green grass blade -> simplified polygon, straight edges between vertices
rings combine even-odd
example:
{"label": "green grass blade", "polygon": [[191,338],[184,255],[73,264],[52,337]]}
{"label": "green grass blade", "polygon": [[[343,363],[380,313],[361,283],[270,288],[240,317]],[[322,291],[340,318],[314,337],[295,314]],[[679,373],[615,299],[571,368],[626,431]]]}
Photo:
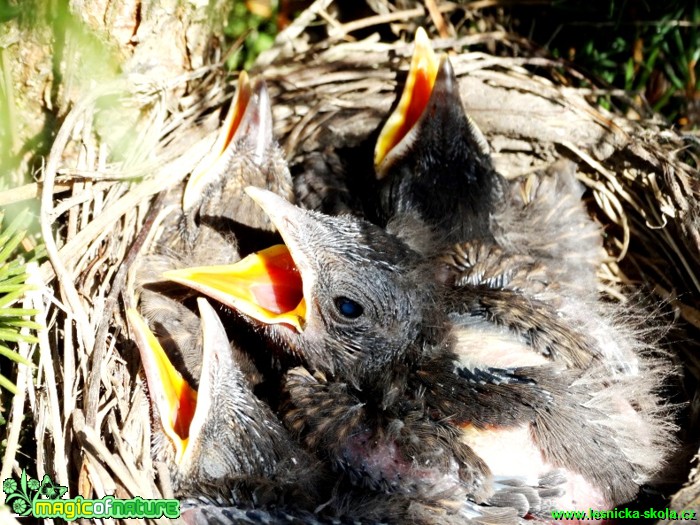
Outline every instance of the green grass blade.
{"label": "green grass blade", "polygon": [[7,341],[15,342],[38,343],[39,341],[37,337],[31,335],[25,334],[20,334],[18,331],[0,328],[0,340]]}
{"label": "green grass blade", "polygon": [[4,388],[5,389],[14,395],[18,394],[17,393],[17,389],[16,385],[12,383],[9,379],[7,379],[4,375],[0,374],[0,388]]}
{"label": "green grass blade", "polygon": [[28,328],[32,330],[38,331],[43,329],[44,327],[38,323],[30,320],[17,319],[12,321],[5,321],[0,324],[0,326],[4,327],[21,328]]}
{"label": "green grass blade", "polygon": [[38,314],[38,310],[34,309],[14,308],[4,308],[0,310],[0,317],[8,317],[15,316],[19,317],[26,316],[33,316]]}
{"label": "green grass blade", "polygon": [[[19,213],[11,223],[0,232],[0,246],[4,246],[15,234],[24,224],[27,218],[28,210],[24,210]],[[0,218],[1,223],[4,217],[4,213]]]}
{"label": "green grass blade", "polygon": [[4,356],[17,363],[18,363],[35,368],[36,366],[30,361],[21,356],[19,353],[3,345],[0,345],[0,356]]}
{"label": "green grass blade", "polygon": [[10,255],[14,252],[18,245],[19,245],[26,235],[26,230],[21,230],[14,235],[3,247],[0,251],[0,263],[4,263]]}

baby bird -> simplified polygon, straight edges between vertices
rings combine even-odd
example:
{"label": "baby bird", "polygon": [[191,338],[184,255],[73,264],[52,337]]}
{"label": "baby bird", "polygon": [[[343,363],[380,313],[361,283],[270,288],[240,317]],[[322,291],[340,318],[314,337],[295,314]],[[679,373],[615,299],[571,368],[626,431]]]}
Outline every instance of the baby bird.
{"label": "baby bird", "polygon": [[441,251],[460,259],[473,271],[475,265],[500,266],[508,273],[514,271],[509,267],[526,261],[537,266],[537,277],[520,283],[539,286],[543,281],[579,294],[596,295],[596,270],[604,258],[600,232],[581,204],[582,186],[576,181],[573,163],[556,162],[547,173],[531,175],[523,179],[508,181],[494,170],[487,141],[464,109],[456,76],[447,54],[437,59],[425,32],[421,27],[416,33],[414,53],[405,86],[398,105],[381,130],[375,146],[375,172],[379,185],[376,222],[397,234],[419,251],[434,253]]}
{"label": "baby bird", "polygon": [[[243,508],[272,499],[284,509],[285,494],[301,509],[311,500],[316,487],[312,482],[317,470],[288,435],[267,406],[252,394],[263,378],[243,349],[250,343],[243,334],[236,334],[236,342],[231,349],[219,321],[209,305],[201,304],[202,320],[190,309],[196,307],[191,292],[164,282],[161,277],[163,271],[191,264],[235,263],[244,254],[269,244],[274,237],[271,224],[262,210],[243,196],[242,188],[250,184],[261,185],[291,198],[290,175],[273,135],[270,102],[265,83],[259,79],[251,80],[244,72],[240,75],[236,95],[212,149],[191,176],[184,191],[181,217],[167,227],[154,254],[144,257],[137,272],[141,312],[159,335],[167,356],[141,319],[132,311],[130,316],[147,367],[151,397],[154,402],[154,412],[163,415],[153,420],[157,438],[154,444],[154,453],[168,464],[176,494],[180,497],[205,495],[218,506],[223,502]],[[158,355],[159,369],[153,363],[153,355]],[[279,473],[289,474],[290,478],[281,480]]]}
{"label": "baby bird", "polygon": [[286,374],[284,423],[311,450],[318,451],[357,485],[377,493],[399,494],[463,519],[484,517],[484,505],[505,507],[509,517],[530,515],[547,519],[548,508],[608,508],[630,500],[660,466],[672,443],[655,391],[669,369],[649,355],[622,313],[597,301],[595,270],[602,259],[600,233],[579,202],[582,193],[571,168],[558,165],[552,172],[509,183],[493,170],[485,142],[462,108],[449,59],[426,60],[419,54],[407,81],[408,103],[399,103],[398,114],[413,116],[379,135],[376,172],[380,178],[377,220],[386,230],[351,216],[333,217],[303,211],[267,191],[248,190],[274,223],[286,243],[245,258],[235,266],[201,267],[166,273],[165,277],[194,287],[257,321],[270,341],[303,364]]}
{"label": "baby bird", "polygon": [[[416,500],[465,515],[477,512],[464,501],[500,505],[545,518],[549,507],[573,509],[606,508],[629,501],[660,466],[672,442],[655,391],[668,369],[642,352],[644,346],[620,318],[602,315],[599,309],[588,311],[589,323],[581,324],[545,301],[535,301],[524,291],[489,286],[455,285],[455,269],[415,251],[401,239],[365,221],[350,216],[332,217],[300,209],[264,189],[247,189],[248,193],[266,212],[284,238],[286,249],[275,247],[231,267],[189,269],[166,273],[166,277],[208,294],[262,323],[269,338],[304,360],[305,367],[290,370],[285,381],[289,400],[284,422],[310,449],[322,451],[341,471],[349,473],[356,484],[377,491],[411,495]],[[518,323],[506,325],[499,319],[508,310]]]}
{"label": "baby bird", "polygon": [[232,349],[222,324],[214,310],[205,300],[200,298],[198,302],[202,328],[202,363],[198,390],[194,390],[171,364],[164,350],[135,309],[128,312],[129,323],[140,352],[147,382],[152,411],[153,441],[153,455],[168,466],[175,496],[186,498],[205,498],[210,502],[246,508],[263,506],[271,500],[281,507],[303,509],[311,505],[322,474],[313,458],[304,452],[289,436],[269,407],[254,395],[250,384],[238,362],[246,357],[236,348]]}
{"label": "baby bird", "polygon": [[263,81],[249,82],[244,73],[231,109],[212,153],[192,176],[183,196],[184,227],[166,240],[171,245],[143,262],[139,276],[142,286],[141,309],[166,346],[165,352],[143,321],[133,310],[128,316],[141,352],[151,395],[156,456],[167,463],[176,495],[183,498],[183,517],[187,523],[361,523],[436,523],[435,510],[405,495],[372,494],[352,486],[342,474],[330,478],[324,465],[299,447],[265,404],[252,393],[262,376],[244,352],[252,342],[233,328],[236,343],[229,346],[225,330],[208,303],[198,300],[201,321],[181,299],[190,299],[160,279],[160,272],[189,263],[209,264],[234,262],[258,243],[269,242],[271,225],[266,213],[241,192],[241,185],[254,182],[289,197],[289,173],[273,138],[269,100]]}
{"label": "baby bird", "polygon": [[425,31],[421,27],[416,33],[415,50],[402,96],[396,109],[388,118],[376,142],[374,159],[376,176],[380,183],[378,209],[380,224],[387,224],[391,219],[404,214],[414,215],[444,235],[444,241],[451,243],[480,238],[492,238],[490,215],[502,200],[506,189],[506,181],[493,169],[486,140],[464,111],[455,74],[446,55],[437,60]]}
{"label": "baby bird", "polygon": [[251,184],[274,191],[288,199],[292,197],[291,178],[281,151],[274,138],[270,100],[265,82],[257,77],[251,81],[246,73],[241,72],[236,95],[209,154],[205,156],[188,180],[182,199],[182,213],[161,238],[154,254],[144,257],[137,272],[138,283],[141,290],[141,312],[158,333],[170,358],[195,386],[200,375],[201,351],[200,325],[197,317],[189,315],[192,304],[191,292],[163,281],[162,273],[167,270],[194,265],[226,264],[236,262],[243,256],[276,242],[272,224],[263,211],[244,195],[243,188]]}
{"label": "baby bird", "polygon": [[[172,365],[158,341],[135,310],[128,310],[129,324],[141,355],[151,403],[154,456],[168,467],[175,495],[183,500],[181,505],[182,519],[189,524],[228,525],[250,523],[296,524],[300,523],[324,525],[341,524],[375,525],[407,522],[426,525],[439,522],[478,525],[479,521],[453,521],[407,496],[366,493],[353,487],[341,476],[332,476],[314,456],[306,452],[290,436],[267,405],[256,397],[240,363],[246,361],[245,355],[229,344],[226,332],[216,312],[203,298],[198,300],[201,323],[203,356],[198,391],[193,390]],[[515,515],[483,509],[494,523],[516,523],[505,519]]]}
{"label": "baby bird", "polygon": [[[190,177],[184,192],[182,203],[187,229],[194,229],[191,243],[203,251],[212,248],[213,241],[198,238],[199,235],[211,235],[211,229],[222,231],[230,230],[238,237],[244,237],[253,230],[271,230],[271,225],[266,216],[246,199],[243,190],[246,186],[253,185],[269,189],[289,200],[293,199],[291,178],[283,154],[273,136],[273,125],[270,99],[265,82],[260,77],[250,81],[246,73],[242,72],[240,76],[236,96],[211,152],[200,163]],[[228,243],[235,247],[242,240],[228,237]]]}

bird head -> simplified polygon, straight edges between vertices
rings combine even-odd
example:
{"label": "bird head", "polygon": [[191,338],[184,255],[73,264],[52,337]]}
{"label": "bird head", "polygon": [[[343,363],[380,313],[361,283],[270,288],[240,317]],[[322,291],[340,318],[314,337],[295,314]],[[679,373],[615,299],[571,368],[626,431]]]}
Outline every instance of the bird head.
{"label": "bird head", "polygon": [[235,149],[246,148],[249,160],[260,167],[265,161],[266,151],[273,142],[271,109],[269,96],[264,81],[256,77],[252,82],[244,70],[239,76],[237,90],[224,122],[218,133],[215,141],[208,154],[202,159],[189,178],[183,197],[183,209],[187,211],[200,204],[206,188],[217,180],[227,168]]}
{"label": "bird head", "polygon": [[208,243],[202,240],[195,242],[201,226],[221,232],[233,232],[241,249],[250,253],[244,245],[252,238],[253,249],[261,248],[254,238],[259,229],[270,230],[272,226],[264,213],[243,194],[243,188],[250,185],[267,188],[292,199],[291,177],[283,154],[274,137],[270,97],[264,80],[258,76],[251,80],[244,71],[239,77],[237,91],[224,122],[219,130],[214,144],[189,177],[183,196],[183,209],[185,221],[185,237],[200,248]]}
{"label": "bird head", "polygon": [[433,308],[434,266],[425,264],[423,258],[398,238],[369,222],[350,216],[332,217],[296,207],[274,193],[256,188],[246,188],[247,193],[265,212],[277,228],[285,243],[252,255],[233,265],[193,268],[165,272],[165,278],[193,287],[263,324],[272,336],[280,340],[313,368],[329,374],[341,374],[351,381],[381,373],[393,364],[416,359],[417,343],[435,324],[428,320],[437,309]]}
{"label": "bird head", "polygon": [[235,360],[224,329],[215,310],[201,297],[198,302],[201,317],[203,340],[202,365],[198,391],[194,390],[173,366],[158,341],[139,314],[133,308],[127,312],[132,333],[139,349],[148,386],[154,433],[154,457],[163,461],[169,469],[175,494],[195,494],[206,486],[222,485],[247,476],[264,477],[271,474],[282,456],[292,452],[282,450],[286,447],[286,434],[270,410],[252,394],[250,385]]}
{"label": "bird head", "polygon": [[488,226],[489,213],[493,207],[498,177],[492,169],[487,141],[466,113],[462,104],[458,81],[448,56],[444,54],[437,59],[426,33],[421,27],[416,34],[414,53],[405,86],[398,104],[382,129],[376,143],[374,160],[376,176],[380,183],[379,214],[385,222],[397,215],[409,212],[418,214],[424,221],[444,231],[452,242],[462,241],[471,236],[484,236]]}

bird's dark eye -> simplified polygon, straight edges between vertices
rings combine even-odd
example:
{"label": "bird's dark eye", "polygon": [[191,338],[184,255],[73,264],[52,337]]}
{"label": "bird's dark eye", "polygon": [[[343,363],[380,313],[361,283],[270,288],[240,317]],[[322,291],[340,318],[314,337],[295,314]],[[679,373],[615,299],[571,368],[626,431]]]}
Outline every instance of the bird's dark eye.
{"label": "bird's dark eye", "polygon": [[351,319],[355,319],[362,315],[364,310],[362,306],[358,303],[346,297],[341,297],[334,298],[335,305],[339,313],[345,317]]}

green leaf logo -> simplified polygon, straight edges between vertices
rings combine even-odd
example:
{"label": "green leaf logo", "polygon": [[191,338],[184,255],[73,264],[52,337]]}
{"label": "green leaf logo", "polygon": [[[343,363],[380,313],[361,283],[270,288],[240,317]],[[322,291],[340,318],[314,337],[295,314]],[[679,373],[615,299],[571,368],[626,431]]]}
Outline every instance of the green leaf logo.
{"label": "green leaf logo", "polygon": [[19,482],[11,478],[4,480],[2,486],[3,490],[6,495],[6,504],[10,506],[17,515],[22,516],[26,516],[30,515],[33,507],[33,502],[41,497],[53,500],[60,499],[66,494],[68,487],[55,484],[48,474],[39,482],[39,480],[28,477],[25,470],[23,470],[19,480]]}

